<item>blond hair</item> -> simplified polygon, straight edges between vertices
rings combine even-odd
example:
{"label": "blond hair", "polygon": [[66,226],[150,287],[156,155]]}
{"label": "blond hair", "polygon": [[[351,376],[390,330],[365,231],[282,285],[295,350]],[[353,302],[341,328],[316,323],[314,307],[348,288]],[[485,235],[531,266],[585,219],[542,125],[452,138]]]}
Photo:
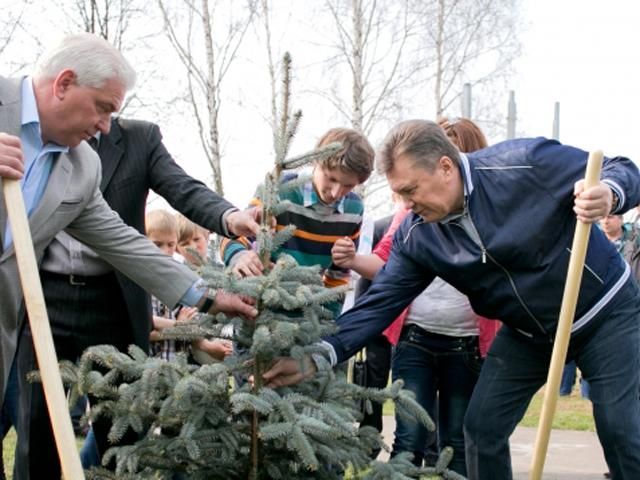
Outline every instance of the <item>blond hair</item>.
{"label": "blond hair", "polygon": [[147,212],[145,218],[145,230],[147,237],[154,233],[174,233],[178,236],[178,224],[174,216],[166,210],[159,209]]}
{"label": "blond hair", "polygon": [[205,235],[210,233],[209,230],[193,222],[180,213],[176,213],[175,218],[177,225],[178,239],[178,243],[181,243],[190,239],[195,236],[198,231],[205,233]]}

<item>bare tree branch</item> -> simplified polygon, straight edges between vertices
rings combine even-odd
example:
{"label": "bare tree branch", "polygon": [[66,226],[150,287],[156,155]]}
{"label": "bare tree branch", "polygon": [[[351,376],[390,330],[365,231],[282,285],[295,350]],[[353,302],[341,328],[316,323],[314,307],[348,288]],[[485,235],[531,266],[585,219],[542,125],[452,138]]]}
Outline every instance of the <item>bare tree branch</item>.
{"label": "bare tree branch", "polygon": [[[186,70],[189,90],[188,98],[197,124],[201,144],[213,175],[213,187],[219,194],[223,194],[223,183],[222,179],[219,117],[222,100],[222,84],[231,66],[235,60],[246,33],[254,18],[256,0],[248,0],[247,9],[242,9],[239,19],[235,20],[233,16],[234,2],[227,2],[229,12],[219,10],[221,0],[202,0],[197,4],[191,0],[184,0],[183,4],[187,7],[187,18],[186,35],[180,36],[184,28],[179,29],[180,23],[179,18],[173,18],[168,7],[171,3],[166,0],[157,0],[166,28],[166,33],[169,40]],[[196,26],[194,19],[198,20],[198,29],[203,37],[201,43],[196,44],[193,35]],[[202,104],[206,105],[206,111],[200,110]],[[204,59],[199,56],[199,51],[203,51]],[[224,30],[218,26],[225,22]]]}

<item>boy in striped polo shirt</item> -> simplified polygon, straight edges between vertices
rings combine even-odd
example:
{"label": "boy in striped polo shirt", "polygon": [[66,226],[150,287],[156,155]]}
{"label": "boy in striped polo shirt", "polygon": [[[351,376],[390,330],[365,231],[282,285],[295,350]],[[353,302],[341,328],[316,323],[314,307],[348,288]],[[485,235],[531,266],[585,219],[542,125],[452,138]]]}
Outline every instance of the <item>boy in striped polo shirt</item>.
{"label": "boy in striped polo shirt", "polygon": [[[365,136],[353,130],[344,128],[334,128],[325,133],[318,142],[317,148],[336,142],[342,143],[342,148],[333,156],[315,163],[311,180],[298,187],[280,192],[280,199],[291,201],[290,207],[276,218],[278,231],[292,224],[297,227],[292,237],[273,254],[276,259],[282,252],[292,255],[301,266],[320,265],[323,270],[324,282],[328,288],[348,284],[349,271],[332,264],[331,249],[335,241],[344,236],[358,242],[364,207],[361,197],[351,191],[370,176],[373,167],[374,151]],[[224,239],[221,246],[221,255],[225,265],[230,265],[234,273],[243,276],[259,276],[264,268],[256,252],[251,249],[251,239],[241,237],[234,240]],[[289,174],[284,181],[297,178],[297,174]],[[261,200],[257,198],[252,201],[252,205],[261,205]]]}

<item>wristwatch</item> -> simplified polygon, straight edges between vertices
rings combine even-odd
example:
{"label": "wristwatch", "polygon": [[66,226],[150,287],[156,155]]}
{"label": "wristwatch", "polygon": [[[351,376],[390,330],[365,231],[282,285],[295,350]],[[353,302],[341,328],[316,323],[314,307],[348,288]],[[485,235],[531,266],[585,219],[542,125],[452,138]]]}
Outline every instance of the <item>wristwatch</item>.
{"label": "wristwatch", "polygon": [[199,308],[199,312],[204,313],[208,313],[211,308],[214,304],[215,298],[215,296],[213,292],[209,291],[206,295],[206,297],[203,303]]}

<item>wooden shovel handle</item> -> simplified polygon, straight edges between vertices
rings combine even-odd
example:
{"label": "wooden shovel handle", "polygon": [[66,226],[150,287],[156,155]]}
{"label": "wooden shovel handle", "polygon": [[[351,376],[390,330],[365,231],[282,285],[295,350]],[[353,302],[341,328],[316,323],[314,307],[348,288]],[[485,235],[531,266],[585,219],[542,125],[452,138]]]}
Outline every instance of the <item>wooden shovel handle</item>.
{"label": "wooden shovel handle", "polygon": [[[578,221],[576,225],[559,319],[546,385],[540,419],[534,449],[529,480],[541,480],[550,435],[552,422],[556,409],[562,373],[566,359],[572,323],[573,323],[589,238],[591,224]],[[585,179],[585,189],[595,186],[599,183],[603,155],[601,151],[590,152],[587,164]]]}
{"label": "wooden shovel handle", "polygon": [[24,202],[19,181],[2,178],[4,195],[15,250],[22,288],[36,355],[41,375],[47,405],[60,460],[63,475],[66,480],[84,480],[84,474],[80,461],[65,394],[60,374],[41,284]]}

